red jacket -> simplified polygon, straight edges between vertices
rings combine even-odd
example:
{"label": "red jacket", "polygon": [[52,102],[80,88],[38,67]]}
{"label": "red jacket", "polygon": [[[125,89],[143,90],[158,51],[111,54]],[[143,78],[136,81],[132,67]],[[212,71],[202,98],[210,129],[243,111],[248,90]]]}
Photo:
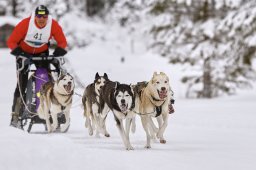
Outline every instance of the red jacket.
{"label": "red jacket", "polygon": [[[28,44],[24,42],[28,29],[29,25],[30,17],[22,20],[14,29],[7,42],[8,47],[13,50],[14,49],[18,46],[20,46],[24,52],[26,52],[32,54],[37,54],[45,51],[48,49],[48,45],[46,44],[41,47],[37,48],[29,46]],[[58,46],[62,48],[66,48],[67,46],[67,42],[64,34],[59,24],[53,18],[52,23],[51,32],[49,40],[50,40],[53,36],[56,41]]]}

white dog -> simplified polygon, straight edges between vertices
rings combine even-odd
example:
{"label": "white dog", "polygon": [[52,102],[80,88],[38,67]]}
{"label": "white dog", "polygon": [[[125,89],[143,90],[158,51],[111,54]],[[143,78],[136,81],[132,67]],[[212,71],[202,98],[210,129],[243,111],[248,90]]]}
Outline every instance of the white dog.
{"label": "white dog", "polygon": [[[166,143],[166,141],[163,136],[165,130],[168,124],[169,108],[170,101],[171,97],[171,92],[170,87],[169,80],[168,76],[164,73],[162,72],[158,75],[155,71],[152,78],[149,82],[145,83],[140,83],[136,85],[135,86],[136,97],[135,104],[135,112],[139,113],[140,114],[143,127],[146,133],[147,139],[146,148],[151,148],[150,141],[151,137],[156,135],[160,140],[160,143]],[[158,129],[155,125],[152,119],[154,116],[157,120],[158,124]]]}

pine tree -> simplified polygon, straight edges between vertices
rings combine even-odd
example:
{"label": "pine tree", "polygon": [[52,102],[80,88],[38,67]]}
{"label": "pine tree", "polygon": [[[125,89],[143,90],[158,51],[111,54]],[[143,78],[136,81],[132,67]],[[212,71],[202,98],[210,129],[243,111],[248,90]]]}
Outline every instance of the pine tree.
{"label": "pine tree", "polygon": [[187,96],[210,98],[217,96],[223,93],[234,94],[236,87],[244,87],[250,85],[250,80],[255,78],[255,73],[250,64],[252,56],[255,55],[255,44],[251,45],[247,42],[252,42],[255,32],[255,23],[253,22],[255,15],[253,12],[255,9],[255,1],[246,1],[246,4],[239,1],[232,0],[227,4],[217,0],[187,1],[181,1],[157,0],[149,4],[150,12],[155,18],[156,24],[152,26],[151,32],[153,39],[152,48],[157,50],[162,56],[169,57],[171,63],[177,63],[188,64],[190,73],[183,77],[182,81],[188,84],[188,89]]}

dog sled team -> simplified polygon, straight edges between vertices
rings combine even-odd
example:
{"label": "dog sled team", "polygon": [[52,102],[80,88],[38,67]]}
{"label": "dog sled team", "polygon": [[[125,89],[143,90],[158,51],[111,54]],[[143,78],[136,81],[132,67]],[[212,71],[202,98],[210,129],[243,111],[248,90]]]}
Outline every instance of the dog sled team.
{"label": "dog sled team", "polygon": [[[111,81],[106,73],[102,76],[96,73],[94,82],[88,85],[85,89],[82,99],[82,103],[84,110],[84,115],[86,119],[85,126],[88,130],[89,135],[91,136],[95,133],[96,136],[103,135],[110,138],[110,135],[106,128],[106,120],[107,116],[110,111],[114,114],[116,125],[119,131],[126,150],[133,150],[129,137],[130,131],[135,132],[135,115],[140,116],[143,128],[146,134],[146,148],[151,148],[151,139],[159,139],[160,143],[167,143],[163,135],[168,124],[169,113],[173,112],[172,103],[173,92],[170,87],[169,78],[165,73],[161,72],[158,75],[155,71],[151,80],[147,82],[139,82],[133,85],[122,84],[116,81]],[[38,111],[39,117],[46,120],[47,129],[49,133],[53,132],[57,129],[58,123],[57,114],[63,110],[67,122],[61,126],[61,131],[65,131],[69,127],[70,121],[70,111],[72,103],[72,96],[74,93],[74,79],[70,74],[66,74],[59,77],[55,83],[49,82],[43,85],[41,89],[40,104]],[[154,117],[158,125],[156,126],[154,122]],[[52,124],[49,120],[50,116],[52,119]]]}

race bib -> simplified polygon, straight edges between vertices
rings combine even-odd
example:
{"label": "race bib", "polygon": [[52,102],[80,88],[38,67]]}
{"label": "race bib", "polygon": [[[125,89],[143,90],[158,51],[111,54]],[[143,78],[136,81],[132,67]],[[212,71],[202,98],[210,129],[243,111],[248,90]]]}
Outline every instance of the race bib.
{"label": "race bib", "polygon": [[45,27],[40,29],[40,28],[37,27],[35,23],[35,16],[34,12],[31,16],[29,23],[29,27],[25,38],[25,42],[30,46],[33,47],[38,48],[48,43],[50,37],[52,24],[52,18],[49,14],[48,18],[47,23]]}

